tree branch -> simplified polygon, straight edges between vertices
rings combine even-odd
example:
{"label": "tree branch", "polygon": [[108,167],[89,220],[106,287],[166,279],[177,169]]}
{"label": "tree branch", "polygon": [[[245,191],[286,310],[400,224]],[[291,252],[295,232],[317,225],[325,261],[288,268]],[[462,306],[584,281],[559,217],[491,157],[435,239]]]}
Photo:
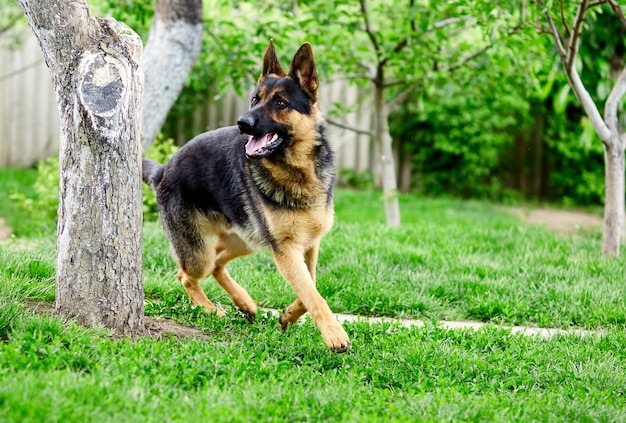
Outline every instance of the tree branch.
{"label": "tree branch", "polygon": [[455,18],[449,18],[436,22],[431,26],[427,28],[427,32],[431,32],[434,29],[441,29],[449,25],[451,25],[466,21],[472,18],[473,17],[468,15],[468,16],[459,17]]}
{"label": "tree branch", "polygon": [[556,26],[551,16],[546,8],[545,2],[542,0],[540,0],[541,6],[545,9],[544,14],[548,22],[550,29],[549,33],[552,35],[555,42],[556,47],[562,62],[565,65],[567,62],[567,52],[563,44],[563,39]]}
{"label": "tree branch", "polygon": [[470,61],[478,57],[483,54],[492,47],[493,47],[493,44],[489,44],[481,49],[466,57],[461,61],[444,69],[439,69],[439,71],[451,72],[461,67]]}
{"label": "tree branch", "polygon": [[365,25],[365,29],[368,36],[374,47],[375,51],[380,52],[380,46],[374,33],[371,28],[369,20],[369,16],[365,2],[365,0],[360,0],[361,12],[362,10]]}
{"label": "tree branch", "polygon": [[386,82],[383,84],[383,88],[386,88],[398,85],[402,85],[407,83],[408,81],[405,79],[399,79],[397,80]]}
{"label": "tree branch", "polygon": [[[394,48],[392,54],[396,54],[400,52],[408,43],[410,39],[408,35],[407,37],[399,41]],[[380,64],[384,66],[389,60],[391,55],[387,55],[385,58],[380,61]],[[412,31],[415,32],[416,28],[414,19],[410,19],[410,26]],[[414,0],[410,0],[410,7],[411,9],[414,5]]]}
{"label": "tree branch", "polygon": [[589,3],[588,8],[589,9],[596,6],[607,3],[607,0],[599,0]]}
{"label": "tree branch", "polygon": [[409,95],[415,91],[418,87],[414,85],[412,85],[408,87],[391,101],[388,106],[390,111],[391,110],[396,108],[395,107],[399,106]]}
{"label": "tree branch", "polygon": [[350,126],[336,121],[330,118],[326,117],[325,119],[328,124],[335,126],[342,129],[347,130],[354,132],[358,134],[365,135],[370,137],[374,137],[374,133],[371,131],[361,129]]}
{"label": "tree branch", "polygon": [[41,64],[41,63],[45,61],[42,59],[38,59],[38,60],[6,74],[0,75],[0,82],[1,82],[14,76],[26,71],[27,70],[37,66]]}
{"label": "tree branch", "polygon": [[561,20],[564,27],[567,38],[569,38],[571,33],[567,23],[567,21],[565,17],[564,6],[564,1],[562,0],[560,2],[560,8]]}
{"label": "tree branch", "polygon": [[540,0],[541,5],[545,9],[544,14],[550,26],[550,32],[555,42],[559,55],[571,88],[585,111],[602,142],[606,144],[610,142],[611,131],[603,119],[593,100],[583,84],[577,71],[573,64],[578,48],[578,41],[584,16],[585,10],[588,4],[586,0],[583,1],[577,13],[576,18],[567,48],[563,47],[561,36],[549,12],[546,8],[544,0]]}
{"label": "tree branch", "polygon": [[577,71],[574,66],[570,72],[566,72],[571,87],[586,113],[595,129],[602,142],[605,144],[609,143],[611,133],[607,125],[600,114],[599,111],[590,95],[584,86]]}
{"label": "tree branch", "polygon": [[569,38],[567,49],[567,53],[566,72],[571,72],[578,52],[580,37],[582,30],[582,26],[584,19],[585,14],[588,6],[588,0],[582,0],[577,11],[575,19],[573,24],[572,31]]}
{"label": "tree branch", "polygon": [[626,92],[626,68],[624,68],[621,73],[610,93],[605,104],[605,110],[604,112],[606,124],[611,132],[618,134],[620,133],[619,127],[618,110],[621,105],[621,100]]}
{"label": "tree branch", "polygon": [[615,0],[607,0],[610,5],[613,11],[618,17],[624,28],[626,29],[626,18]]}

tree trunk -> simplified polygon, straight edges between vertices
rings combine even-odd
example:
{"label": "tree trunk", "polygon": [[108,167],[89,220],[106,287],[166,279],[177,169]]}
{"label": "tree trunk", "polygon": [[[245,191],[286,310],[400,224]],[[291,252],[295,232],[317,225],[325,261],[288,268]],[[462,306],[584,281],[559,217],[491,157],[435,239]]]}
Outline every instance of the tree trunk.
{"label": "tree trunk", "polygon": [[128,336],[143,331],[142,222],[142,197],[140,172],[141,134],[140,115],[143,86],[143,75],[139,66],[142,48],[141,39],[128,27],[112,19],[100,20],[93,16],[85,1],[43,0],[18,0],[37,38],[51,72],[61,119],[60,160],[60,192],[58,220],[56,286],[56,308],[58,312],[76,317],[79,322],[86,325],[102,324]]}
{"label": "tree trunk", "polygon": [[603,254],[617,258],[620,254],[620,248],[621,238],[624,233],[625,186],[624,151],[626,144],[626,136],[622,134],[619,122],[619,113],[623,110],[622,99],[626,92],[626,67],[621,72],[606,101],[604,114],[606,126],[610,136],[603,139],[605,155],[605,176],[606,180],[605,195],[605,207],[603,241]]}
{"label": "tree trunk", "polygon": [[625,196],[624,191],[625,187],[624,174],[624,150],[620,144],[616,133],[615,135],[615,142],[604,143],[605,159],[605,201],[604,214],[603,237],[602,247],[604,255],[615,257],[620,256],[620,247],[622,231],[624,223],[624,208]]}
{"label": "tree trunk", "polygon": [[388,123],[388,108],[384,98],[384,89],[382,85],[377,84],[375,88],[375,142],[379,145],[383,191],[386,220],[388,226],[396,227],[400,226],[400,215],[396,175],[392,145],[392,138],[390,134]]}
{"label": "tree trunk", "polygon": [[144,149],[149,149],[156,138],[165,120],[170,109],[178,97],[185,81],[199,55],[202,43],[203,29],[202,0],[157,0],[154,21],[151,27],[145,51],[142,58],[142,67],[145,71],[145,92],[142,125],[143,132],[142,145]]}

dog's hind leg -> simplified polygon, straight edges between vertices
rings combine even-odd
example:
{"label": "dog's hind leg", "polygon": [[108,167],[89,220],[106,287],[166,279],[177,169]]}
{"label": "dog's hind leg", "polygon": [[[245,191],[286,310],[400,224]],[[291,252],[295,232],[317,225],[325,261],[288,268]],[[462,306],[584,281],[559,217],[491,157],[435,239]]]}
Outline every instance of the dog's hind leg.
{"label": "dog's hind leg", "polygon": [[178,273],[178,277],[186,292],[194,305],[198,305],[203,306],[205,311],[208,313],[216,313],[216,315],[220,317],[225,315],[225,313],[216,307],[206,296],[199,282],[200,278],[196,278],[187,273],[181,268]]}
{"label": "dog's hind leg", "polygon": [[205,238],[208,234],[199,233],[196,221],[192,218],[186,220],[184,214],[177,216],[178,219],[170,218],[169,214],[161,213],[164,227],[169,239],[179,270],[177,277],[194,305],[203,306],[207,313],[215,313],[219,316],[225,315],[206,296],[199,282],[203,278],[213,270],[215,257],[215,250],[213,246],[206,243]]}
{"label": "dog's hind leg", "polygon": [[215,263],[212,273],[214,277],[219,284],[229,295],[234,303],[246,316],[249,320],[253,319],[258,308],[246,290],[238,284],[230,275],[226,268],[226,264],[233,259],[250,254],[253,252],[236,234],[220,234],[215,245],[216,256]]}
{"label": "dog's hind leg", "polygon": [[[283,314],[280,316],[279,321],[283,330],[286,330],[289,324],[297,322],[301,316],[307,312],[307,308],[299,297],[294,302],[283,310]],[[314,285],[316,283],[316,269],[318,258],[319,248],[319,244],[316,244],[308,250],[307,250],[304,257],[307,267],[312,279]]]}

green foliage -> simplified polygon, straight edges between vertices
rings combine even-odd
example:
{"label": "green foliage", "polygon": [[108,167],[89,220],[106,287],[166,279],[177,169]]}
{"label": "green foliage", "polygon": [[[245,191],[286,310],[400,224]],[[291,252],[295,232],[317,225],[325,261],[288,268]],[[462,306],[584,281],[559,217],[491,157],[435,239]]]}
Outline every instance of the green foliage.
{"label": "green foliage", "polygon": [[340,170],[339,183],[342,185],[362,190],[368,190],[374,188],[374,180],[371,171],[367,170],[360,171],[356,171],[352,169],[345,168]]}
{"label": "green foliage", "polygon": [[37,232],[46,233],[53,232],[56,227],[59,193],[59,159],[55,157],[38,162],[36,166],[37,174],[37,178],[33,185],[34,193],[30,197],[28,192],[15,192],[10,195],[10,199],[14,201],[16,205],[25,212],[25,218],[28,220],[27,231],[35,233]]}
{"label": "green foliage", "polygon": [[[173,139],[166,139],[160,134],[155,141],[145,156],[160,163],[166,163],[175,154],[178,149],[178,147]],[[158,209],[156,201],[156,196],[150,187],[144,183],[142,189],[143,219],[149,221],[153,221],[158,219]]]}
{"label": "green foliage", "polygon": [[15,31],[14,28],[24,25],[25,21],[23,14],[17,2],[13,0],[0,0],[0,9],[3,13],[0,13],[0,48],[14,48],[20,45],[23,33],[20,31]]}
{"label": "green foliage", "polygon": [[154,8],[155,2],[150,0],[126,0],[122,2],[113,0],[89,0],[89,3],[95,15],[99,17],[110,16],[121,22],[123,22],[130,27],[140,35],[145,43],[147,39],[154,12]]}
{"label": "green foliage", "polygon": [[545,133],[545,140],[548,147],[550,160],[554,165],[551,175],[552,196],[565,204],[572,205],[594,205],[603,204],[604,200],[605,179],[604,170],[604,155],[603,146],[591,124],[579,108],[573,106],[568,114],[551,114]]}
{"label": "green foliage", "polygon": [[522,92],[522,87],[508,84],[511,79],[486,72],[481,74],[462,74],[455,80],[443,77],[440,84],[434,84],[407,101],[404,108],[390,117],[391,131],[395,141],[404,147],[403,154],[412,154],[414,166],[414,185],[420,192],[433,195],[447,195],[502,200],[507,194],[507,188],[500,174],[505,152],[512,147],[513,139],[512,135],[527,127],[529,118],[529,104]]}
{"label": "green foliage", "polygon": [[[0,168],[0,192],[5,193],[7,200],[11,194],[19,193],[26,197],[30,197],[34,196],[34,184],[37,178],[37,174],[35,169],[23,168]],[[24,210],[14,201],[0,201],[0,216],[5,220],[5,224],[12,228],[12,233],[18,236],[30,234],[30,229],[29,220],[24,214]]]}

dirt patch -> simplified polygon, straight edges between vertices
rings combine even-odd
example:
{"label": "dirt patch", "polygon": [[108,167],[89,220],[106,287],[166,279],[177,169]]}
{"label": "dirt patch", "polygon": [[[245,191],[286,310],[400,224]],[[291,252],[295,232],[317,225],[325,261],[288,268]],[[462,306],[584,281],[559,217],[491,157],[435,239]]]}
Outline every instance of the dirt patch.
{"label": "dirt patch", "polygon": [[538,225],[543,225],[554,231],[561,233],[574,233],[582,229],[589,230],[602,229],[603,218],[600,216],[580,211],[570,211],[551,209],[540,208],[536,209],[512,208],[511,211],[527,223]]}
{"label": "dirt patch", "polygon": [[161,339],[168,336],[172,336],[178,339],[194,338],[199,339],[205,339],[209,336],[197,329],[183,325],[168,319],[157,319],[148,316],[144,316],[144,326],[146,330],[146,336],[157,339]]}
{"label": "dirt patch", "polygon": [[[205,339],[210,337],[196,328],[183,325],[169,319],[159,319],[148,316],[144,316],[144,323],[145,333],[142,335],[154,339],[163,339],[171,336],[177,339],[185,339],[190,338]],[[47,303],[35,302],[31,302],[27,304],[29,308],[37,313],[58,316],[53,306]],[[113,335],[114,338],[120,338],[116,335]]]}
{"label": "dirt patch", "polygon": [[12,230],[9,226],[7,226],[5,221],[4,219],[0,217],[0,241],[4,241],[4,240],[8,239],[11,234]]}

